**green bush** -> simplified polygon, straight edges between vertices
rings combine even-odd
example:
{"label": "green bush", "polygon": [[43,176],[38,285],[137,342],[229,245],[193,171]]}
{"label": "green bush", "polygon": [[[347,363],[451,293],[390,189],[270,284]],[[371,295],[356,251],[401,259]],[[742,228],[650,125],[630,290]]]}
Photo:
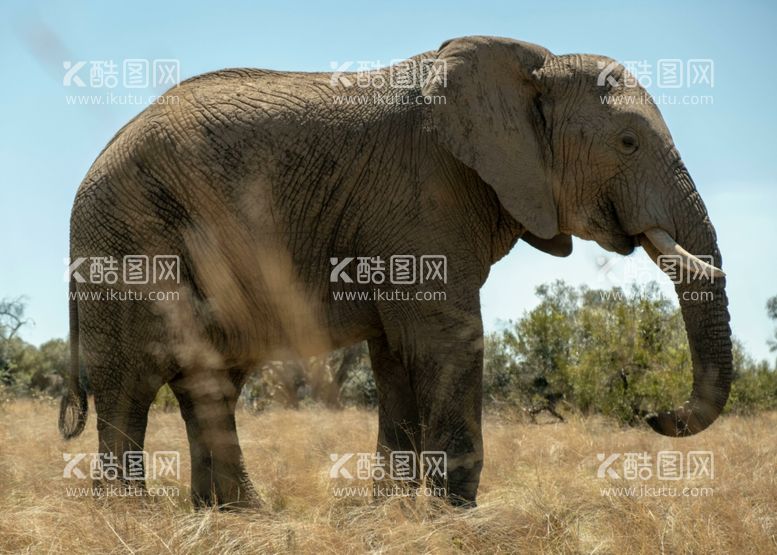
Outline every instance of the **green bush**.
{"label": "green bush", "polygon": [[[558,281],[536,288],[540,303],[516,322],[510,322],[502,331],[486,336],[484,383],[486,402],[497,401],[528,407],[546,399],[563,398],[565,402],[585,414],[604,414],[630,424],[638,422],[650,411],[671,409],[686,400],[691,390],[692,364],[680,309],[673,302],[662,297],[656,284],[631,288],[627,293],[619,288],[598,290],[581,287],[576,289]],[[734,340],[735,380],[727,410],[745,412],[777,408],[777,375],[765,362],[756,364],[745,354],[740,343]]]}

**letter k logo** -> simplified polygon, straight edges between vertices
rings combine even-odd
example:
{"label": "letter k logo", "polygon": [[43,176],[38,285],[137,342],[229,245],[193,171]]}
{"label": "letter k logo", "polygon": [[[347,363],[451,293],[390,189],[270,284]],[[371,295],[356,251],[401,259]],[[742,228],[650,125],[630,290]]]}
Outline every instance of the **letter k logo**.
{"label": "letter k logo", "polygon": [[345,267],[353,261],[354,257],[346,257],[341,260],[335,257],[330,258],[330,262],[334,267],[330,274],[330,283],[337,283],[341,278],[344,283],[354,283],[351,277],[344,271]]}

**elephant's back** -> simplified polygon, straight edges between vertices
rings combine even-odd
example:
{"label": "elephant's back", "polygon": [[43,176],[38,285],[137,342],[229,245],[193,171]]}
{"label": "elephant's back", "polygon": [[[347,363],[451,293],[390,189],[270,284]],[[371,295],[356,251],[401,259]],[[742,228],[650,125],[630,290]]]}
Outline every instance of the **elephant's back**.
{"label": "elephant's back", "polygon": [[[193,220],[222,221],[245,210],[247,193],[251,198],[251,226],[274,232],[273,203],[270,190],[273,183],[288,183],[279,176],[287,175],[307,153],[333,142],[328,138],[339,136],[330,113],[317,105],[331,99],[330,75],[322,73],[292,73],[253,69],[229,69],[196,76],[167,91],[162,97],[165,101],[149,106],[120,129],[98,156],[78,190],[71,217],[71,227],[76,235],[99,233],[98,226],[108,234],[136,235],[149,241],[156,235],[167,238],[180,237]],[[293,180],[281,188],[298,188],[299,183]],[[93,225],[83,222],[98,220]]]}

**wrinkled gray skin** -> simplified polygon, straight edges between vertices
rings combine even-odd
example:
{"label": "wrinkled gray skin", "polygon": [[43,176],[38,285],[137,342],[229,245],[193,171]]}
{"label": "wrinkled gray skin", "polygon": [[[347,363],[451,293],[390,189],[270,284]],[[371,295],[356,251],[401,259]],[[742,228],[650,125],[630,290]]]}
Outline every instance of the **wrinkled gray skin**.
{"label": "wrinkled gray skin", "polygon": [[[267,360],[312,355],[367,339],[379,394],[379,450],[444,450],[448,458],[448,494],[454,503],[474,505],[482,465],[481,400],[483,345],[479,293],[492,265],[506,254],[521,236],[536,247],[561,257],[571,252],[571,235],[598,242],[604,248],[625,255],[631,253],[649,228],[662,227],[691,253],[713,255],[716,267],[721,265],[714,228],[657,109],[648,103],[602,105],[600,95],[648,97],[643,89],[597,85],[599,55],[555,55],[536,45],[491,37],[466,37],[414,58],[445,60],[447,83],[438,78],[409,91],[373,81],[371,90],[330,83],[330,74],[274,72],[249,69],[224,70],[190,79],[166,93],[179,103],[151,106],[124,127],[99,156],[80,187],[71,215],[71,257],[178,254],[182,265],[178,301],[80,301],[71,303],[72,391],[63,401],[60,426],[66,438],[79,434],[86,419],[86,395],[78,381],[79,352],[94,393],[101,451],[121,456],[127,450],[142,449],[149,407],[160,385],[169,383],[180,404],[191,448],[192,494],[196,503],[239,506],[257,503],[244,466],[235,425],[235,405],[247,372]],[[677,411],[651,417],[651,426],[665,435],[689,435],[704,429],[717,417],[727,399],[731,377],[731,347],[724,279],[677,286],[694,362],[694,386],[689,402]],[[334,301],[332,291],[357,291],[374,286],[330,282],[331,257],[380,256],[386,261],[394,254],[447,255],[448,278],[445,301]],[[693,302],[681,298],[686,291],[713,291],[714,302]],[[367,95],[369,103],[336,105],[334,95]],[[375,102],[373,97],[409,96],[406,104]],[[71,288],[80,292],[105,288],[72,281]],[[445,96],[446,103],[414,102],[423,96]],[[439,283],[399,290],[440,290]]]}

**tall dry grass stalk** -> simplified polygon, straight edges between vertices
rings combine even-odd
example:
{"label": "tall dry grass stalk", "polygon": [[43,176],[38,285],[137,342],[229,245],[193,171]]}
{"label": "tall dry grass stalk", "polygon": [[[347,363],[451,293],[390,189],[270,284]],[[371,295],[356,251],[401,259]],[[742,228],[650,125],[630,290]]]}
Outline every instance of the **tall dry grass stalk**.
{"label": "tall dry grass stalk", "polygon": [[[486,460],[476,510],[456,510],[430,499],[393,499],[377,503],[357,497],[335,498],[328,474],[330,453],[371,451],[376,437],[376,415],[362,410],[274,410],[258,415],[239,413],[239,431],[249,470],[265,504],[261,511],[240,513],[193,511],[188,498],[188,450],[183,423],[178,414],[158,412],[151,414],[146,450],[178,450],[182,453],[180,482],[180,496],[151,499],[68,497],[65,489],[86,482],[63,478],[63,452],[93,452],[97,445],[93,411],[84,435],[66,444],[57,435],[55,406],[41,402],[15,401],[0,406],[0,551],[40,553],[237,553],[282,552],[325,553],[395,552],[646,553],[777,553],[777,413],[748,418],[724,417],[705,433],[689,439],[669,439],[645,430],[623,430],[602,419],[575,419],[563,424],[533,425],[494,416],[485,418]],[[646,452],[654,456],[661,450],[713,451],[715,479],[676,482],[607,480],[597,478],[597,453]],[[602,496],[603,488],[636,485],[713,488],[709,496]]]}

